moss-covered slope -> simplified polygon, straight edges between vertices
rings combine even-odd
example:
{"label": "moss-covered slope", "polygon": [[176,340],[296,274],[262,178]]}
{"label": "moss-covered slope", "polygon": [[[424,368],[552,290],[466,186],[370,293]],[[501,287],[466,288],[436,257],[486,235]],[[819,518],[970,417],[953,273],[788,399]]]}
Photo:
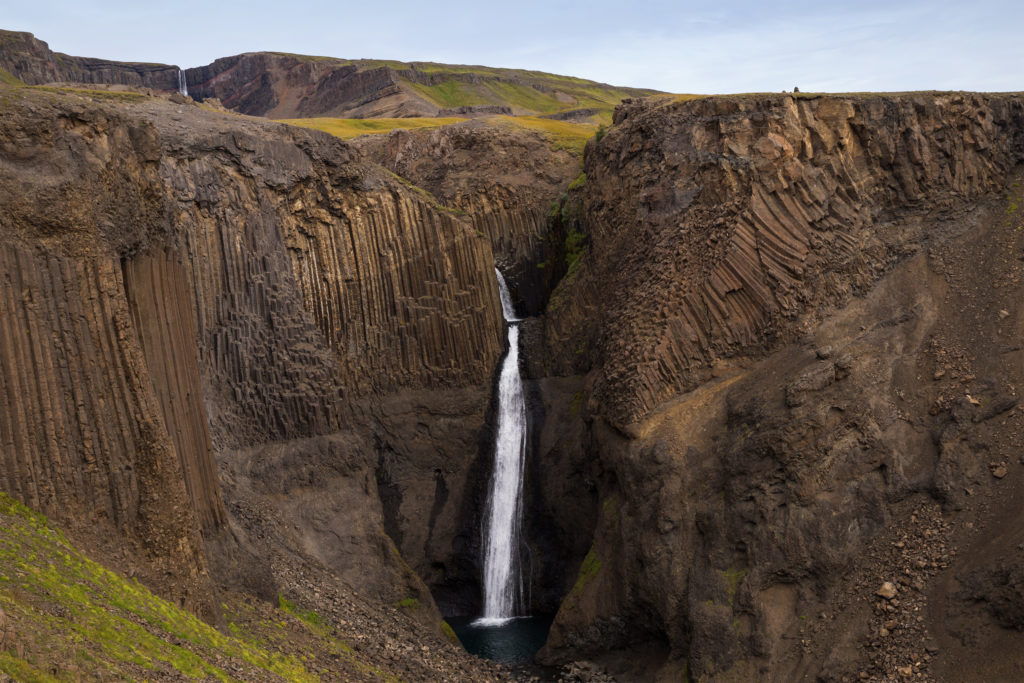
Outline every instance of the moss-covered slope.
{"label": "moss-covered slope", "polygon": [[0,671],[20,681],[75,680],[79,677],[131,680],[177,677],[225,681],[240,680],[320,681],[315,661],[325,653],[335,661],[335,674],[353,678],[387,679],[394,678],[357,658],[350,647],[332,635],[331,628],[311,612],[297,610],[285,600],[277,611],[265,605],[254,606],[231,598],[223,606],[228,617],[228,636],[171,603],[158,598],[136,581],[121,576],[89,559],[60,532],[50,526],[47,519],[0,493],[0,608],[6,616],[7,626],[0,630]]}

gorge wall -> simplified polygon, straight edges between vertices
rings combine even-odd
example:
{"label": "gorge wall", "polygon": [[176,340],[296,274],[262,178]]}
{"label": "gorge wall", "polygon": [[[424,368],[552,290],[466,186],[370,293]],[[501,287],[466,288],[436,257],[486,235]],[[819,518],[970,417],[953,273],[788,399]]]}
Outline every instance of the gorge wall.
{"label": "gorge wall", "polygon": [[[608,134],[587,146],[585,186],[575,195],[587,247],[575,272],[560,282],[545,313],[537,376],[582,374],[579,407],[582,433],[576,446],[595,457],[600,512],[593,545],[559,613],[542,657],[551,663],[590,654],[629,676],[662,680],[841,679],[865,670],[872,677],[897,676],[896,668],[967,681],[956,662],[972,646],[951,636],[950,616],[969,613],[979,629],[994,627],[965,604],[964,574],[990,576],[1019,551],[1011,541],[994,543],[985,533],[955,535],[924,519],[945,509],[953,527],[999,525],[1014,510],[1003,502],[1020,490],[1020,473],[991,475],[1022,436],[1021,418],[1013,412],[1023,366],[1014,336],[1020,328],[1020,234],[1002,193],[1019,191],[1015,171],[1024,157],[1024,100],[1017,97],[951,93],[884,97],[749,96],[695,99],[655,99],[623,103]],[[935,559],[936,548],[987,548],[985,560]],[[895,581],[904,603],[896,607],[873,594],[883,581]],[[566,446],[542,442],[539,458]],[[630,653],[618,660],[609,648]]]}
{"label": "gorge wall", "polygon": [[546,268],[547,261],[557,262],[558,240],[552,238],[549,229],[549,216],[552,206],[572,179],[579,175],[580,159],[573,149],[561,145],[543,132],[522,128],[510,123],[475,120],[427,130],[397,130],[385,135],[364,136],[353,141],[369,158],[431,193],[440,203],[467,216],[477,231],[489,238],[495,257],[507,280],[523,315],[536,315],[544,309],[548,294],[560,276],[557,267]]}
{"label": "gorge wall", "polygon": [[[409,425],[432,421],[418,447],[443,453],[484,433],[492,372],[503,349],[502,325],[490,246],[465,220],[428,202],[330,136],[253,120],[242,120],[150,97],[109,104],[101,97],[83,104],[44,90],[6,89],[0,120],[0,184],[3,194],[3,359],[0,363],[0,448],[4,489],[77,531],[112,564],[216,620],[214,585],[240,587],[275,598],[285,568],[324,566],[349,586],[386,605],[413,598],[423,605],[417,616],[437,627],[437,612],[426,589],[393,548],[378,495],[377,470],[389,439],[387,404]],[[478,454],[475,449],[441,464],[450,494],[437,502],[435,516],[462,520],[466,480]],[[446,423],[428,420],[439,404],[458,417]],[[435,540],[449,561],[453,538]]]}

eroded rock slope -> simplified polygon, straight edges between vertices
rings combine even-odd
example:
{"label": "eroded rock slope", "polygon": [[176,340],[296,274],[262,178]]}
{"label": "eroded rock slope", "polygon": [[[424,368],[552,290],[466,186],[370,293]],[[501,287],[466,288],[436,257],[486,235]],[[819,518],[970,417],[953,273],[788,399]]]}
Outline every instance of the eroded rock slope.
{"label": "eroded rock slope", "polygon": [[[814,680],[925,678],[968,680],[979,673],[956,665],[965,652],[989,651],[947,621],[952,613],[1008,643],[1015,637],[969,606],[988,599],[1001,616],[1013,581],[1004,569],[1020,547],[991,531],[1017,514],[1007,503],[1023,483],[1013,450],[1023,433],[1015,406],[1023,371],[1019,350],[1021,277],[1019,221],[1003,193],[1020,193],[1016,170],[1024,155],[1024,101],[1020,97],[944,93],[896,96],[832,97],[753,96],[628,102],[617,110],[615,127],[587,150],[580,222],[588,243],[579,267],[554,293],[546,314],[543,374],[583,373],[581,445],[598,461],[599,516],[593,547],[559,613],[543,656],[553,662],[590,653],[629,680]],[[971,661],[996,678],[1020,665],[1004,658],[999,666],[979,656]],[[989,598],[970,598],[971,575],[992,588]],[[895,585],[899,598],[875,594],[885,580]],[[989,559],[956,560],[983,547]]]}

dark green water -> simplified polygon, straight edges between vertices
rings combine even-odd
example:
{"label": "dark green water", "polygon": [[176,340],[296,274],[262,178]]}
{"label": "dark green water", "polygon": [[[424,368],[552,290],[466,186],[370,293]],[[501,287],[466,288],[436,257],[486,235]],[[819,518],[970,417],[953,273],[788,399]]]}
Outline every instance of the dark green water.
{"label": "dark green water", "polygon": [[545,642],[554,617],[546,615],[514,618],[500,625],[483,626],[474,624],[476,617],[452,617],[447,620],[463,644],[467,651],[480,657],[508,664],[519,664],[528,663]]}

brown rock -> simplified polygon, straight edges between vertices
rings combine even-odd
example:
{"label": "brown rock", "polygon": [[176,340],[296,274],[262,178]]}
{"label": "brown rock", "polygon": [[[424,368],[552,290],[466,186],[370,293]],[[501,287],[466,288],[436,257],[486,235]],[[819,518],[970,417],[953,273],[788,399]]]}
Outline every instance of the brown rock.
{"label": "brown rock", "polygon": [[892,582],[887,581],[882,584],[876,592],[876,595],[885,599],[890,600],[896,597],[898,590]]}

